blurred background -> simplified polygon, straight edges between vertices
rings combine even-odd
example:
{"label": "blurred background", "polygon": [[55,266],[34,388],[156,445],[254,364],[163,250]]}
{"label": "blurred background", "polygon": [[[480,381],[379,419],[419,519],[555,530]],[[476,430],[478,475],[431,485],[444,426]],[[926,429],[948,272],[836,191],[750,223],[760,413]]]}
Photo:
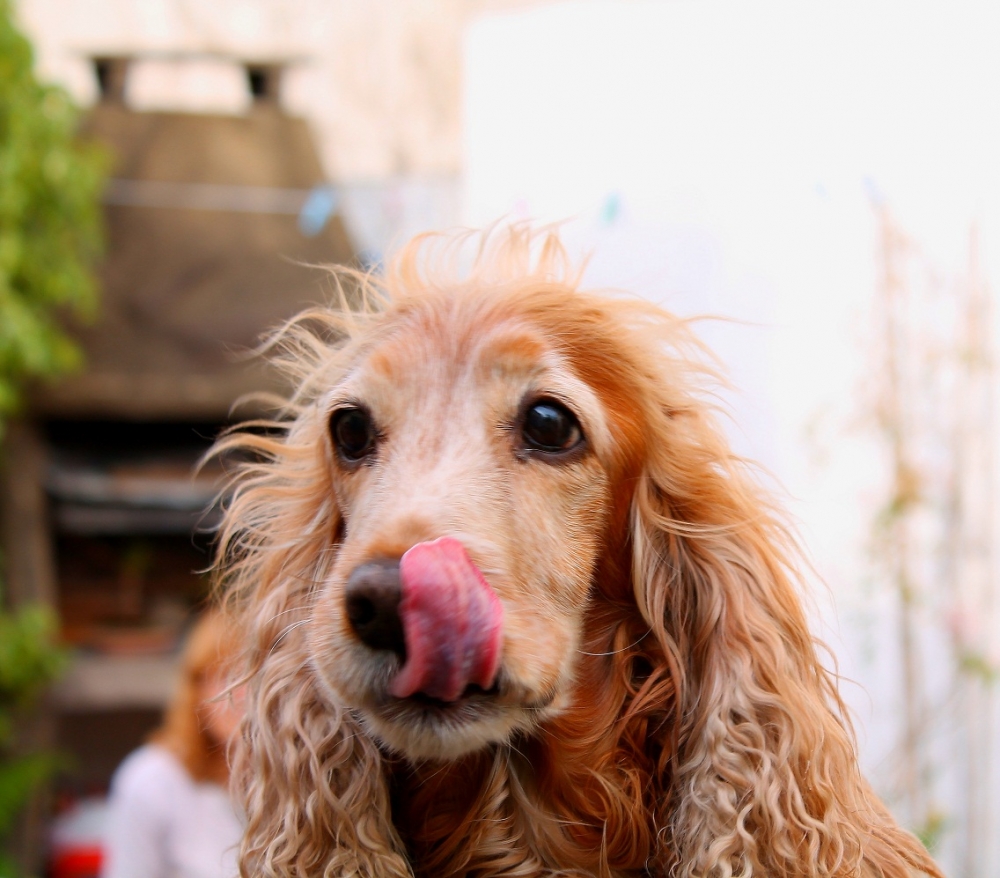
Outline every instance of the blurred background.
{"label": "blurred background", "polygon": [[811,562],[811,608],[816,632],[831,648],[857,728],[862,765],[901,821],[924,839],[954,878],[994,878],[1000,857],[1000,624],[996,271],[1000,257],[1000,15],[990,3],[873,1],[821,5],[763,0],[213,0],[16,0],[12,19],[33,44],[35,76],[62,89],[81,111],[77,127],[100,152],[91,162],[104,233],[91,317],[65,320],[82,365],[52,382],[20,384],[20,408],[4,417],[4,597],[14,607],[40,601],[56,610],[59,643],[69,648],[52,695],[30,718],[32,739],[70,756],[18,834],[30,860],[86,847],[92,835],[82,803],[98,802],[115,766],[156,723],[173,684],[177,639],[205,591],[206,541],[198,531],[217,473],[188,474],[242,394],[268,385],[259,367],[239,358],[270,325],[331,294],[316,262],[376,264],[414,232],[514,219],[562,223],[567,246],[588,263],[588,283],[644,296],[686,316],[712,315],[698,329],[726,365],[728,426],[736,450],[760,463],[792,514]]}

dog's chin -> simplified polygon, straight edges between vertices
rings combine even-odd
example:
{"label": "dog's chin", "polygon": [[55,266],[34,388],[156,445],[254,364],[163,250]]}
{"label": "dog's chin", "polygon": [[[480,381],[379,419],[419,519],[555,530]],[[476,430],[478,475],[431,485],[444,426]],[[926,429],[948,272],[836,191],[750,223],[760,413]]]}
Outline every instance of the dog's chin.
{"label": "dog's chin", "polygon": [[488,691],[471,684],[455,701],[446,701],[420,694],[398,699],[389,693],[391,677],[398,669],[391,664],[375,665],[345,661],[336,663],[337,674],[330,673],[332,665],[313,661],[316,677],[333,705],[347,708],[371,738],[388,751],[411,761],[450,761],[508,742],[513,736],[533,732],[539,724],[564,711],[571,688],[566,680],[560,679],[547,685],[527,685],[502,667]]}
{"label": "dog's chin", "polygon": [[484,700],[463,700],[451,704],[421,699],[399,699],[374,710],[360,710],[361,718],[369,733],[387,749],[412,761],[450,761],[507,741],[516,733],[529,730],[536,725],[538,718],[535,712],[509,705],[501,705]]}

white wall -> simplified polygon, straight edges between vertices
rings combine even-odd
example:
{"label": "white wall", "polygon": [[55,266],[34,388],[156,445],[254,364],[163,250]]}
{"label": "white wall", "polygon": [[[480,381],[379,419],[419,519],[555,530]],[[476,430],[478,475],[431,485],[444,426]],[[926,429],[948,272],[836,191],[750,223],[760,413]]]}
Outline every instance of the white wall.
{"label": "white wall", "polygon": [[[1000,16],[984,4],[876,2],[825,4],[691,0],[622,3],[581,0],[483,16],[467,30],[465,49],[465,222],[478,226],[504,216],[570,221],[564,233],[577,251],[593,250],[589,281],[631,290],[685,314],[710,313],[743,321],[705,327],[702,334],[725,358],[735,385],[733,441],[740,450],[763,462],[782,484],[826,588],[817,585],[817,629],[836,648],[842,674],[861,683],[843,687],[857,717],[864,764],[896,806],[901,703],[895,596],[870,563],[873,520],[888,488],[887,456],[874,424],[874,397],[881,380],[875,320],[878,242],[877,204],[887,207],[920,248],[912,258],[938,272],[945,286],[967,274],[970,227],[978,224],[982,270],[995,289],[1000,258],[1000,49]],[[949,691],[955,680],[949,633],[937,598],[918,609],[921,672],[931,708],[937,775],[929,781],[933,804],[949,819],[940,855],[955,875],[987,877],[1000,856],[1000,773],[992,787],[993,825],[977,836],[979,867],[967,857],[963,780],[948,764],[960,742],[951,734]],[[998,636],[991,636],[989,659],[1000,669]],[[993,772],[1000,757],[993,740]]]}

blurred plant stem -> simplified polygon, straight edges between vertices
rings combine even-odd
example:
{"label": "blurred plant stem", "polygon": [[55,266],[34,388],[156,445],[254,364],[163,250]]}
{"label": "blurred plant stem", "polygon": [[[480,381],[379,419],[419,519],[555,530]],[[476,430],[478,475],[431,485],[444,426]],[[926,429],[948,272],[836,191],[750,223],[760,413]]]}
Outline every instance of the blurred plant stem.
{"label": "blurred plant stem", "polygon": [[[997,799],[990,773],[998,752],[994,718],[1000,668],[994,643],[998,610],[996,426],[994,413],[998,402],[991,298],[981,272],[977,226],[970,231],[967,272],[947,285],[920,249],[898,226],[885,205],[878,204],[881,273],[878,286],[878,394],[874,409],[889,472],[886,500],[875,521],[873,548],[895,598],[902,735],[894,759],[902,816],[930,847],[947,840],[960,852],[963,878],[993,878],[995,862],[988,854]],[[935,801],[950,780],[963,792],[946,814]],[[951,650],[947,668],[931,667],[936,642]]]}
{"label": "blurred plant stem", "polygon": [[912,571],[913,561],[910,513],[921,500],[921,478],[910,447],[914,431],[912,406],[908,397],[907,371],[913,357],[907,319],[912,307],[900,263],[908,247],[907,241],[884,209],[880,214],[882,273],[879,289],[881,294],[885,385],[878,407],[878,422],[888,443],[893,477],[889,501],[880,517],[892,579],[898,596],[898,617],[902,671],[902,697],[904,712],[902,743],[903,788],[911,818],[927,811],[922,780],[925,773],[924,757],[920,743],[924,697],[918,666],[914,614],[918,588]]}

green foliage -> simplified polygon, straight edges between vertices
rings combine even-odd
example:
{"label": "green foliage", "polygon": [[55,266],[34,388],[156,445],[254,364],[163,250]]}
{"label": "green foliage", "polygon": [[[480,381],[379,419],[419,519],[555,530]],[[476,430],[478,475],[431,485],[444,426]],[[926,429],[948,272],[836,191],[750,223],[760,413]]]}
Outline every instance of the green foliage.
{"label": "green foliage", "polygon": [[[56,645],[56,624],[54,616],[46,607],[28,606],[14,612],[0,611],[0,842],[8,840],[21,810],[36,788],[53,774],[60,764],[59,756],[48,753],[24,753],[26,742],[18,740],[17,721],[23,711],[28,710],[47,685],[58,676],[65,662],[65,653]],[[0,849],[0,876],[16,874],[13,866]]]}
{"label": "green foliage", "polygon": [[949,820],[945,814],[933,809],[927,816],[922,826],[916,828],[915,833],[926,849],[933,853],[937,848],[943,835],[949,827]]}
{"label": "green foliage", "polygon": [[[96,301],[96,286],[91,270],[101,248],[100,193],[107,163],[104,153],[96,147],[82,144],[75,135],[79,115],[63,90],[35,80],[31,46],[13,24],[10,0],[0,0],[0,436],[5,421],[16,408],[26,378],[54,376],[78,364],[79,352],[59,326],[60,312],[92,314]],[[0,588],[0,843],[8,839],[20,811],[35,789],[57,768],[58,756],[30,752],[30,742],[20,740],[18,720],[61,669],[65,657],[56,644],[54,615],[40,607],[24,607],[14,612],[5,611]],[[9,854],[0,849],[0,875],[9,876],[17,871]]]}
{"label": "green foliage", "polygon": [[63,661],[62,655],[53,646],[56,631],[53,615],[46,607],[27,606],[14,613],[6,612],[0,615],[0,748],[9,743],[12,733],[7,723],[11,711],[29,705],[49,682],[57,676]]}
{"label": "green foliage", "polygon": [[76,366],[80,357],[77,350],[60,328],[55,315],[62,308],[81,314],[92,313],[97,299],[91,268],[102,246],[99,198],[107,164],[102,150],[76,140],[77,112],[63,89],[39,83],[34,76],[32,47],[13,25],[9,0],[0,0],[0,426],[16,405],[23,380],[30,376],[53,376]]}

